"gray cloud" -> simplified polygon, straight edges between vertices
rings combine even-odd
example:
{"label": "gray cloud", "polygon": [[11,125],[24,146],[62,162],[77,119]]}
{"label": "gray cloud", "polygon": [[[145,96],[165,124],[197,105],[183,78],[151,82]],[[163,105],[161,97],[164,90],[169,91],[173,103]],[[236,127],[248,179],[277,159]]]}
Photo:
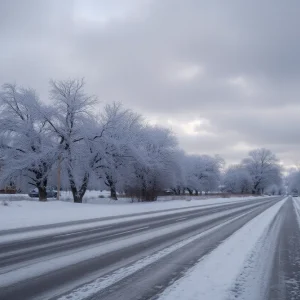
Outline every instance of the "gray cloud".
{"label": "gray cloud", "polygon": [[[300,78],[300,38],[298,13],[300,8],[300,2],[293,0],[287,3],[279,0],[249,1],[149,0],[110,0],[28,1],[0,1],[0,39],[1,43],[0,60],[0,83],[11,81],[36,88],[43,99],[47,99],[48,79],[85,76],[88,90],[97,95],[102,102],[120,101],[148,117],[168,126],[167,119],[182,125],[173,128],[178,134],[182,148],[192,153],[218,153],[231,162],[239,161],[251,147],[265,146],[271,148],[288,165],[298,160],[300,127],[298,119],[300,108],[298,83]],[[210,125],[204,134],[201,130],[192,134],[186,130],[188,122],[206,119]]]}

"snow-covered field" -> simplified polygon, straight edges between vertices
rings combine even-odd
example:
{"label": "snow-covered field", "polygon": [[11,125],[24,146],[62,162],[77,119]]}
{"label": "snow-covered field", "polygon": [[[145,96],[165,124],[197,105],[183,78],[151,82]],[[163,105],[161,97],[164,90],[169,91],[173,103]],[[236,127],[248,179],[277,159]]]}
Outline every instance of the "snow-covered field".
{"label": "snow-covered field", "polygon": [[[160,201],[149,203],[131,203],[127,200],[109,201],[108,198],[99,198],[99,192],[94,191],[90,191],[85,201],[93,203],[74,204],[68,201],[59,201],[55,200],[46,202],[40,202],[35,200],[31,200],[27,195],[1,195],[0,200],[0,204],[4,199],[9,200],[7,205],[0,205],[0,215],[1,224],[0,231],[8,229],[20,228],[64,222],[97,218],[112,216],[119,216],[129,214],[151,212],[155,213],[161,210],[181,208],[186,209],[190,209],[194,206],[220,205],[229,202],[234,202],[249,199],[256,199],[256,197],[217,198],[201,200],[191,198],[191,201],[182,200],[164,201]],[[67,199],[72,195],[64,193],[61,199]]]}

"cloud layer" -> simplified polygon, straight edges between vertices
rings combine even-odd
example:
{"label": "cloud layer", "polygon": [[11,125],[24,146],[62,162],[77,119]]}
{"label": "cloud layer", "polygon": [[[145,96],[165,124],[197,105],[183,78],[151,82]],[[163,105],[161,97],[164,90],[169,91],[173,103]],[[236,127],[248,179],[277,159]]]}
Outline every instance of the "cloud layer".
{"label": "cloud layer", "polygon": [[36,88],[46,102],[49,78],[61,79],[72,77],[85,77],[88,84],[86,88],[103,102],[120,101],[126,106],[138,111],[150,120],[170,127],[177,133],[182,148],[191,153],[218,153],[230,162],[237,162],[253,147],[267,147],[274,151],[287,166],[300,160],[300,103],[299,99],[300,59],[300,21],[298,14],[300,7],[299,1],[293,0],[287,3],[279,0],[254,1],[190,0],[87,0],[83,1],[33,0],[0,1],[0,83],[13,82]]}

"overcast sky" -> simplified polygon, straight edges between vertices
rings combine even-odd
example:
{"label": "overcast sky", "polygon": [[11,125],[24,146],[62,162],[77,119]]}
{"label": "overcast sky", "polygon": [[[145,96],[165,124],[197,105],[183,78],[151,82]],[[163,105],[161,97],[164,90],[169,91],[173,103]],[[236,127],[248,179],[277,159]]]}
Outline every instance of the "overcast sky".
{"label": "overcast sky", "polygon": [[238,162],[251,148],[264,147],[273,150],[286,166],[300,162],[300,0],[253,0],[249,1],[231,0],[81,0],[0,0],[0,83],[11,82],[35,88],[46,102],[49,78],[60,79],[86,77],[87,91],[98,96],[103,103],[118,101],[142,114],[151,122],[170,127],[177,134],[181,147],[190,153],[220,154],[230,163]]}

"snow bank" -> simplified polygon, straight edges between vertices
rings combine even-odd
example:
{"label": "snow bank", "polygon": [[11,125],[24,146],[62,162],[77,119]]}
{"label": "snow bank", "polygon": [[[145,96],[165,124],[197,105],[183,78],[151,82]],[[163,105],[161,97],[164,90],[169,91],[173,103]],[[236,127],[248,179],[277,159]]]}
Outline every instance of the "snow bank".
{"label": "snow bank", "polygon": [[[162,201],[147,203],[130,203],[119,201],[111,201],[109,202],[105,199],[99,198],[98,205],[87,203],[79,204],[75,204],[71,202],[61,201],[57,201],[40,202],[35,200],[9,201],[8,206],[0,205],[0,214],[1,225],[0,230],[18,228],[72,221],[106,217],[111,216],[118,216],[128,214],[150,212],[157,212],[161,210],[177,208],[188,208],[192,206],[216,205],[221,204],[249,199],[258,199],[254,197],[238,197],[236,198],[216,198],[208,199],[204,201],[198,200],[184,201],[186,200]],[[19,195],[10,195],[5,199],[11,199],[13,196],[20,197]],[[90,192],[92,198],[97,192]],[[6,197],[0,197],[0,204],[2,199]],[[99,197],[99,192],[97,194]]]}
{"label": "snow bank", "polygon": [[[236,280],[242,273],[244,281],[250,283],[261,278],[260,271],[264,272],[264,267],[268,260],[270,253],[272,242],[269,240],[275,237],[268,234],[267,230],[272,221],[279,211],[285,200],[282,200],[249,222],[217,248],[200,261],[183,277],[177,281],[163,292],[158,300],[179,300],[183,299],[188,300],[209,299],[218,300],[241,299],[256,299],[259,292],[255,290],[254,286],[248,288],[244,288],[243,295],[236,296],[231,289],[235,287]],[[257,257],[263,256],[259,259],[261,265],[260,270],[256,269],[254,274],[245,272],[242,271],[249,268],[253,269],[251,264],[255,262],[254,256]],[[251,294],[245,295],[244,290],[250,291]],[[240,286],[244,284],[242,282],[238,282]],[[262,247],[263,243],[268,247]]]}

